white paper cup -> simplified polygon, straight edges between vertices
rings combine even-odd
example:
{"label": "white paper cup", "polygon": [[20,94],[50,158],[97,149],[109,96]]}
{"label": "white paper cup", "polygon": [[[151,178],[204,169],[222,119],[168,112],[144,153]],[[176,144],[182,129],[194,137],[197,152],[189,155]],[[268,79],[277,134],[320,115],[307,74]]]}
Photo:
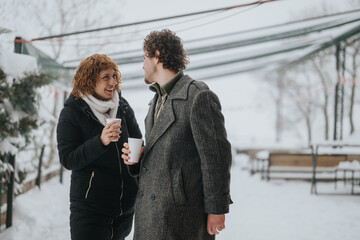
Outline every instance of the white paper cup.
{"label": "white paper cup", "polygon": [[130,138],[129,136],[128,141],[128,143],[130,152],[129,157],[130,157],[129,162],[138,163],[140,158],[141,153],[141,149],[143,141],[142,139]]}
{"label": "white paper cup", "polygon": [[[121,119],[119,118],[106,118],[106,124],[111,123],[109,122],[118,121],[114,124],[112,125],[120,125],[121,127]],[[119,140],[112,140],[112,142],[116,142]]]}

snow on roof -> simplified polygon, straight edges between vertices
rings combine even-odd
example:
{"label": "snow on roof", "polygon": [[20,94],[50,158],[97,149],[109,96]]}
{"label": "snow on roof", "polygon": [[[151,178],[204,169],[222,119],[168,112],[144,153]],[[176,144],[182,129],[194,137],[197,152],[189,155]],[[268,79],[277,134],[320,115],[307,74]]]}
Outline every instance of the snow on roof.
{"label": "snow on roof", "polygon": [[37,70],[37,65],[36,60],[35,58],[31,56],[14,53],[7,50],[1,44],[0,46],[0,66],[4,72],[14,78],[22,78],[26,72],[32,72],[36,70]]}

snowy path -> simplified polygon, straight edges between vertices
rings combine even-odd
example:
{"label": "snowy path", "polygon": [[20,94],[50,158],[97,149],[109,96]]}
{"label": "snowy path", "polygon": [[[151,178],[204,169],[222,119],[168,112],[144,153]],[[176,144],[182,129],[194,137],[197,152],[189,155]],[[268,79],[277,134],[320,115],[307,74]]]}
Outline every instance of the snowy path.
{"label": "snowy path", "polygon": [[[267,182],[260,180],[259,176],[250,176],[247,171],[241,170],[239,163],[232,168],[232,181],[231,190],[234,203],[231,207],[231,213],[226,216],[226,229],[219,235],[218,240],[286,240],[290,239],[295,240],[315,239],[320,240],[349,240],[360,238],[360,196],[318,196],[310,195],[310,184],[306,182],[293,182],[275,181]],[[24,239],[31,240],[49,239],[54,240],[70,240],[68,221],[69,212],[68,207],[69,172],[66,172],[64,179],[65,185],[59,185],[57,177],[42,185],[41,190],[34,189],[16,199],[14,206],[14,226],[10,229],[0,232],[0,240],[20,240]],[[245,160],[238,157],[235,161],[241,161]],[[126,239],[132,239],[131,235]]]}

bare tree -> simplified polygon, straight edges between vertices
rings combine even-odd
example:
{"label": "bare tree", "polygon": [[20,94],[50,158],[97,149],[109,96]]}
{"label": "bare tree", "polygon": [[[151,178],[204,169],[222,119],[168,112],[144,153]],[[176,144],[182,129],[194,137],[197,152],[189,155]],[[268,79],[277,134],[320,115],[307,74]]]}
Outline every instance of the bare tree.
{"label": "bare tree", "polygon": [[347,53],[349,57],[348,58],[350,61],[348,66],[350,66],[346,68],[346,71],[350,76],[351,91],[350,96],[349,114],[350,130],[350,134],[354,133],[355,129],[354,120],[354,110],[355,98],[356,80],[358,76],[358,72],[360,68],[360,61],[359,57],[360,53],[360,35],[356,35],[349,39],[348,42]]}
{"label": "bare tree", "polygon": [[[76,1],[70,0],[40,0],[36,1],[28,0],[22,1],[22,6],[35,17],[35,21],[38,27],[37,31],[41,37],[41,35],[54,35],[78,31],[101,26],[116,21],[120,18],[120,14],[108,14],[114,12],[114,9],[120,9],[120,4],[126,0],[119,1],[103,0],[105,1],[89,0],[80,0]],[[62,54],[67,37],[57,37],[59,38],[49,39],[53,58],[57,61]],[[88,48],[80,48],[81,44],[86,43],[87,39],[82,38],[72,37],[71,42],[72,47],[70,51],[78,53],[78,55],[82,54],[81,57],[85,54],[82,50],[89,51]],[[99,35],[99,33],[90,33],[85,35],[88,39]],[[93,52],[101,49],[102,45],[98,45],[98,49],[92,46],[91,51]]]}
{"label": "bare tree", "polygon": [[324,120],[324,136],[325,140],[329,140],[329,114],[328,110],[329,106],[329,87],[334,85],[334,81],[332,80],[334,79],[329,76],[329,72],[327,70],[329,66],[328,61],[328,59],[332,57],[333,52],[330,48],[330,50],[326,50],[322,52],[317,53],[310,61],[311,61],[311,66],[314,70],[315,72],[318,76],[323,89],[322,91],[323,97],[323,101],[319,101],[318,105],[322,112]]}
{"label": "bare tree", "polygon": [[285,89],[284,78],[284,73],[279,71],[276,77],[276,87],[278,91],[278,95],[276,98],[276,142],[280,142],[283,129],[283,122],[282,109],[282,105],[283,97]]}
{"label": "bare tree", "polygon": [[287,85],[288,102],[293,104],[292,119],[293,117],[295,121],[302,122],[298,120],[303,120],[305,123],[307,131],[307,136],[308,144],[310,145],[312,138],[313,133],[312,124],[314,116],[318,107],[318,101],[319,101],[317,92],[319,85],[307,71],[308,67],[304,64],[294,67],[294,68],[287,72],[286,76],[287,80]]}
{"label": "bare tree", "polygon": [[280,142],[282,138],[283,131],[284,131],[288,122],[285,118],[284,112],[284,108],[283,104],[284,94],[286,93],[285,72],[280,70],[279,70],[269,74],[265,74],[261,76],[262,78],[266,80],[266,83],[270,85],[270,88],[268,88],[268,93],[274,101],[275,105],[275,140],[276,142]]}

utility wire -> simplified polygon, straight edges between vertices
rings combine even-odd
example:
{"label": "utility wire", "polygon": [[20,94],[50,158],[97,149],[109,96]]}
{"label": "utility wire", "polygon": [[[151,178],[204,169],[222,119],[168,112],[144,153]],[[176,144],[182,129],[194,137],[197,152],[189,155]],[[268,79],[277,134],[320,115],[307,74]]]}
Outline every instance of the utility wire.
{"label": "utility wire", "polygon": [[[232,59],[224,58],[225,60],[216,61],[193,66],[191,66],[185,70],[189,71],[200,70],[208,68],[212,68],[221,66],[226,65],[253,60],[281,54],[294,51],[299,50],[310,47],[316,42],[314,40],[310,40],[310,41],[298,43],[289,44],[285,46],[279,47],[275,49],[272,47],[258,52],[254,54],[251,54],[237,57]],[[124,75],[124,79],[128,80],[141,78],[144,74],[140,74],[134,73],[136,74],[132,74]]]}
{"label": "utility wire", "polygon": [[328,41],[318,44],[310,51],[306,53],[302,56],[298,57],[294,60],[290,61],[286,64],[282,66],[278,70],[288,69],[296,65],[301,62],[310,58],[311,57],[315,54],[330,47],[335,45],[353,36],[360,33],[360,24],[359,24],[354,27],[338,36]]}
{"label": "utility wire", "polygon": [[[126,34],[133,34],[145,31],[162,28],[166,27],[173,26],[189,22],[193,22],[197,20],[212,16],[223,12],[218,11],[219,12],[213,12],[210,14],[206,16],[202,16],[195,18],[185,20],[165,25],[165,24],[158,26],[150,27],[145,29],[141,29],[133,31],[123,32],[115,34],[108,35],[90,36],[82,38],[71,38],[61,39],[61,41],[77,41],[93,39],[106,38],[115,37],[120,36]],[[243,11],[235,13],[235,14],[218,19],[213,20],[213,21],[204,23],[201,25],[197,25],[189,27],[189,29],[197,27],[204,25],[206,25],[214,21],[217,21],[224,19],[243,12],[247,11],[273,0],[265,0],[267,1],[260,2],[256,5],[253,5],[252,8],[243,10]],[[181,32],[186,30],[188,29],[184,29],[180,30],[175,31],[177,32]],[[143,40],[143,36],[141,39],[134,39],[137,40]],[[43,40],[41,41],[46,41],[46,40],[47,39]],[[53,40],[49,40],[47,41],[52,41]],[[124,42],[128,42],[126,41],[121,41]],[[103,45],[101,44],[96,44],[99,45]],[[233,9],[229,9],[227,10],[231,10]],[[105,42],[104,45],[106,44]],[[80,45],[83,46],[85,45]]]}
{"label": "utility wire", "polygon": [[[198,47],[194,48],[186,49],[187,55],[193,55],[206,53],[224,50],[242,47],[252,45],[279,40],[287,39],[306,35],[311,33],[318,32],[342,26],[348,24],[360,21],[360,17],[345,21],[334,21],[303,28],[290,31],[285,31],[278,33],[268,35],[264,35],[252,38],[237,40],[230,42],[224,43],[224,42],[206,46]],[[133,56],[118,58],[114,58],[114,61],[118,64],[126,64],[139,62],[143,61],[141,54]]]}
{"label": "utility wire", "polygon": [[[199,19],[215,15],[220,13],[222,12],[216,12],[212,14],[193,19],[191,19],[184,21],[178,22],[160,27],[159,26],[146,29],[136,30],[138,31],[126,32],[106,36],[96,36],[79,39],[58,39],[58,41],[62,43],[62,46],[75,46],[79,47],[100,46],[132,42],[139,40],[143,40],[144,38],[145,37],[141,37],[136,39],[132,38],[131,40],[126,40],[98,43],[81,44],[79,45],[78,43],[74,44],[63,44],[64,41],[77,41],[79,42],[83,40],[86,40],[98,38],[104,38],[115,37],[119,35],[121,35],[132,34],[150,30],[167,27],[188,22],[192,22]],[[218,22],[222,20],[244,12],[252,9],[261,5],[262,4],[257,4],[259,5],[254,6],[250,9],[246,9],[242,11],[233,13],[233,14],[219,18],[203,23],[191,26],[183,29],[178,30],[174,30],[178,33],[191,29],[199,27],[210,24],[214,22]],[[41,41],[42,46],[43,45],[55,45],[53,39],[49,39],[49,40],[46,39]],[[31,43],[31,41],[23,40],[17,40],[17,42],[30,43]],[[261,3],[265,3],[273,0],[268,0],[264,2]]]}
{"label": "utility wire", "polygon": [[[204,53],[236,48],[257,44],[279,40],[292,38],[301,36],[316,32],[320,32],[326,30],[342,26],[348,24],[360,21],[360,17],[352,18],[338,19],[322,23],[315,24],[310,26],[307,26],[289,31],[285,31],[273,34],[263,35],[256,37],[238,40],[230,42],[224,43],[216,44],[194,48],[186,49],[187,54],[192,55],[200,54]],[[141,62],[143,59],[141,55],[141,51],[137,50],[129,50],[129,51],[107,54],[110,56],[117,54],[128,54],[134,53],[137,55],[133,56],[119,58],[115,58],[114,61],[118,64],[127,64]],[[64,63],[68,63],[75,62],[81,59],[75,59],[64,62]],[[203,40],[207,40],[209,38],[203,38]],[[272,26],[267,28],[270,29],[274,27]],[[319,17],[315,18],[319,20]],[[316,20],[313,17],[312,20]],[[360,11],[359,9],[355,11]],[[186,42],[188,43],[192,41]],[[284,26],[283,24],[280,25]]]}
{"label": "utility wire", "polygon": [[[212,39],[221,38],[230,36],[234,35],[243,34],[259,31],[263,30],[267,30],[280,27],[287,26],[294,24],[296,24],[315,20],[324,19],[326,18],[338,16],[345,15],[353,13],[360,12],[360,9],[355,9],[357,10],[353,10],[339,13],[326,15],[315,17],[298,20],[292,21],[286,23],[273,25],[264,27],[257,28],[245,30],[234,32],[218,35],[202,38],[195,39],[187,41],[186,40],[186,44],[196,42]],[[135,53],[140,51],[138,50],[128,50],[126,51],[116,52],[106,54],[109,56],[117,55],[126,54],[133,52]],[[70,61],[66,61],[66,62],[77,61],[75,60],[68,60]]]}
{"label": "utility wire", "polygon": [[260,4],[264,2],[281,1],[279,0],[261,0],[257,1],[245,4],[237,5],[226,7],[209,10],[196,12],[185,14],[177,15],[173,16],[154,19],[124,24],[111,26],[107,27],[93,29],[68,33],[60,34],[37,38],[30,40],[33,41],[38,41],[47,39],[58,38],[68,36],[81,34],[85,33],[94,32],[112,29],[125,27],[143,24],[146,23],[156,22],[166,20],[185,17],[191,16],[208,13],[219,11],[224,11],[232,9],[241,7],[245,7],[253,5]]}

